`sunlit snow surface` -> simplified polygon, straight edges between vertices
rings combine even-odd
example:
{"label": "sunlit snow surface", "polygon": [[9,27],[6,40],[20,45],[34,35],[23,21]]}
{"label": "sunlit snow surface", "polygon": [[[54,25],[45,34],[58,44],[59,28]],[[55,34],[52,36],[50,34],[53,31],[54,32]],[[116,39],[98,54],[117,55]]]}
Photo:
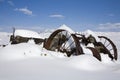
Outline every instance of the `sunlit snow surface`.
{"label": "sunlit snow surface", "polygon": [[20,29],[19,30],[15,30],[15,34],[14,32],[15,36],[19,36],[31,38],[42,38],[38,33],[33,31]]}
{"label": "sunlit snow surface", "polygon": [[[83,50],[87,53],[84,55],[76,56],[72,56],[69,58],[65,56],[67,55],[59,52],[57,52],[49,51],[43,48],[42,45],[37,45],[32,41],[27,42],[29,43],[22,43],[14,45],[9,44],[9,34],[7,33],[0,33],[0,44],[7,44],[7,46],[5,47],[0,47],[0,80],[119,80],[120,78],[120,54],[119,56],[120,48],[120,40],[119,35],[120,37],[120,32],[92,32],[92,34],[99,35],[103,35],[108,37],[116,44],[118,51],[118,61],[111,61],[108,57],[107,55],[101,54],[102,58],[102,62],[98,61],[97,59],[93,57],[90,51],[90,50],[85,49]],[[48,32],[47,34],[46,31],[44,35],[44,33],[39,34],[40,36],[45,35],[47,36],[51,34]],[[85,33],[87,32],[91,33],[91,31],[85,31]]]}

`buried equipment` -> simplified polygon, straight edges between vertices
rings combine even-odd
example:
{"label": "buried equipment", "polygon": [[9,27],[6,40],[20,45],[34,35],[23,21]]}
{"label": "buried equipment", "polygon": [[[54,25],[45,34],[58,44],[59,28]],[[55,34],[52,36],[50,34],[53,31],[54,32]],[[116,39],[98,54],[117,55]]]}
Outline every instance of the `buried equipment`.
{"label": "buried equipment", "polygon": [[[117,60],[117,49],[114,43],[108,38],[104,36],[97,36],[100,40],[97,42],[94,36],[90,35],[88,37],[84,37],[86,36],[82,34],[71,33],[68,31],[63,29],[59,29],[55,31],[49,36],[49,38],[44,41],[44,48],[48,49],[46,50],[56,51],[64,53],[66,53],[69,58],[72,55],[81,55],[85,53],[83,50],[82,46],[80,45],[85,45],[83,46],[92,51],[93,56],[99,60],[100,61],[101,61],[101,57],[100,53],[108,54],[109,58],[111,58],[111,60]],[[90,46],[90,47],[86,45],[90,44],[91,42],[94,46],[95,47],[91,46],[93,47]]]}

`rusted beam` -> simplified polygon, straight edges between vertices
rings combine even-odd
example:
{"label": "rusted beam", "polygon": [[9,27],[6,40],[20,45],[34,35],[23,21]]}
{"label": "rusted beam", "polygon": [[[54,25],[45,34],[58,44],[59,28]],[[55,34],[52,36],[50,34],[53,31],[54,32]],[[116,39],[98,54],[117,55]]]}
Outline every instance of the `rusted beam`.
{"label": "rusted beam", "polygon": [[98,59],[100,61],[101,61],[101,57],[99,52],[94,48],[90,47],[86,47],[92,51],[94,57]]}

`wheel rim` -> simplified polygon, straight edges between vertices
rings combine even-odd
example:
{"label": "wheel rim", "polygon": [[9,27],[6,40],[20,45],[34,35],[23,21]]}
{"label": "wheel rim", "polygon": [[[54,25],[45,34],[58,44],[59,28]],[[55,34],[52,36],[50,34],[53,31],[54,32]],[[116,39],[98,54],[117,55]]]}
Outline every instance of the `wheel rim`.
{"label": "wheel rim", "polygon": [[44,47],[49,50],[55,51],[56,50],[64,53],[64,52],[68,55],[66,56],[77,55],[83,54],[83,51],[80,45],[80,43],[75,34],[71,34],[71,33],[65,30],[61,29],[57,30],[50,35],[50,36],[45,43]]}
{"label": "wheel rim", "polygon": [[118,55],[117,57],[118,53],[117,55],[117,49],[114,43],[108,38],[104,36],[98,36],[99,39],[100,37],[100,41],[110,53],[116,61],[117,59]]}

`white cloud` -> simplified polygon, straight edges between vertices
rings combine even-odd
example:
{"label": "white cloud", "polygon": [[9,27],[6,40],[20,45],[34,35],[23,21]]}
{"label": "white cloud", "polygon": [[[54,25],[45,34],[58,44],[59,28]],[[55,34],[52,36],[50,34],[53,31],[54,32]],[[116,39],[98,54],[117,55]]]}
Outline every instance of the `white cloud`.
{"label": "white cloud", "polygon": [[103,30],[107,30],[116,29],[120,29],[120,23],[106,23],[104,24],[100,24],[98,25],[98,29]]}
{"label": "white cloud", "polygon": [[15,11],[19,11],[27,15],[31,15],[32,17],[33,14],[31,10],[30,10],[26,7],[24,8],[16,8]]}
{"label": "white cloud", "polygon": [[52,14],[54,15],[50,15],[49,17],[54,18],[64,18],[64,16],[60,14]]}
{"label": "white cloud", "polygon": [[8,1],[8,3],[10,6],[14,6],[14,3],[12,1]]}

